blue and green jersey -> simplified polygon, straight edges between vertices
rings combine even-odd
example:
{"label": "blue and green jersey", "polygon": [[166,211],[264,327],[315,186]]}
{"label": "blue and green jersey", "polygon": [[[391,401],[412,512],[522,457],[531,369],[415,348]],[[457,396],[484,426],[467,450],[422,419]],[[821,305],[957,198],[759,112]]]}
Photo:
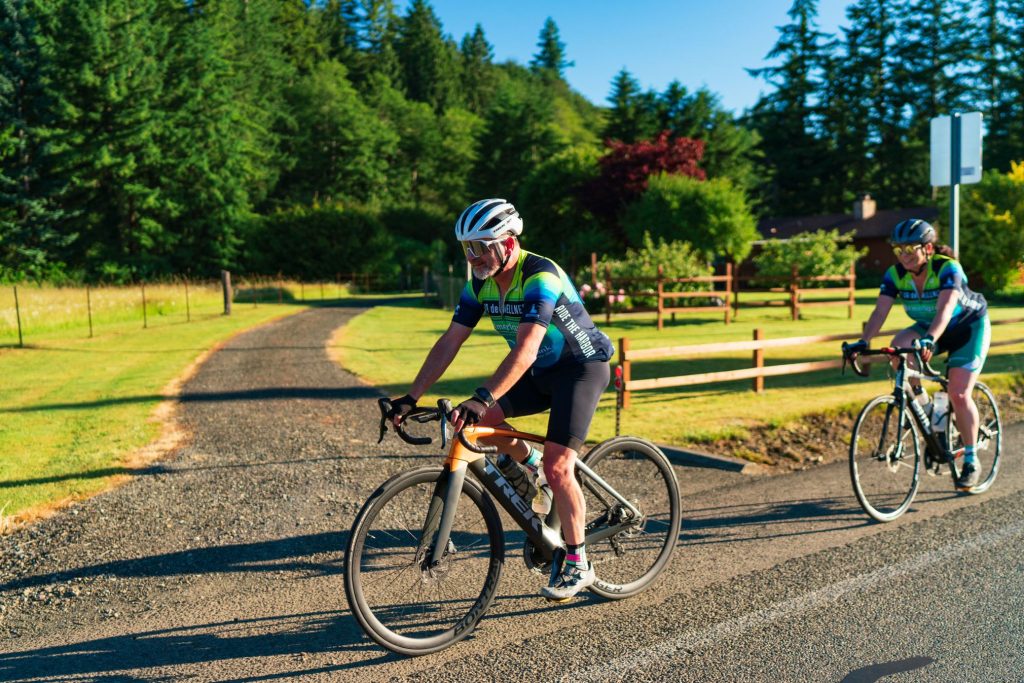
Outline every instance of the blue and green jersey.
{"label": "blue and green jersey", "polygon": [[967,278],[960,264],[952,258],[939,254],[934,254],[926,265],[927,277],[920,293],[913,281],[913,275],[900,264],[890,267],[884,275],[880,290],[881,295],[901,299],[908,317],[928,327],[935,318],[939,293],[944,290],[955,290],[957,302],[947,330],[952,330],[972,323],[987,315],[987,302],[983,296],[970,290],[967,286]]}
{"label": "blue and green jersey", "polygon": [[607,361],[613,356],[613,346],[607,336],[596,328],[571,280],[561,268],[551,260],[521,249],[510,287],[503,298],[494,279],[480,280],[474,277],[466,284],[454,313],[453,322],[474,328],[484,313],[488,314],[496,330],[508,342],[510,349],[515,347],[519,325],[525,323],[542,325],[547,328],[534,364],[535,368],[548,369],[564,363]]}

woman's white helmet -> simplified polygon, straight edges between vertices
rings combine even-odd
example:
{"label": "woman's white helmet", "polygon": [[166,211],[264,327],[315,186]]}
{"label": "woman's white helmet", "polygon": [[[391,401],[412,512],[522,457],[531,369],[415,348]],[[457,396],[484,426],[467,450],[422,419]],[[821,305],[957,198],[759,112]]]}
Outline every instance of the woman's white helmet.
{"label": "woman's white helmet", "polygon": [[522,233],[523,225],[522,219],[512,204],[503,199],[496,198],[477,201],[466,208],[455,223],[455,236],[460,241],[494,241],[509,233],[517,236]]}

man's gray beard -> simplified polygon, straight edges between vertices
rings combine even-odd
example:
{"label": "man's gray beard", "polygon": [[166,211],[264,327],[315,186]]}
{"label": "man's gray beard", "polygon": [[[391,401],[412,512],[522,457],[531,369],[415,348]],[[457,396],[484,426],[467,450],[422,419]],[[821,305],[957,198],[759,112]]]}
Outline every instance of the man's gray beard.
{"label": "man's gray beard", "polygon": [[498,271],[498,265],[491,266],[493,267],[483,266],[473,266],[472,270],[474,277],[480,280],[486,280],[486,279],[494,276]]}

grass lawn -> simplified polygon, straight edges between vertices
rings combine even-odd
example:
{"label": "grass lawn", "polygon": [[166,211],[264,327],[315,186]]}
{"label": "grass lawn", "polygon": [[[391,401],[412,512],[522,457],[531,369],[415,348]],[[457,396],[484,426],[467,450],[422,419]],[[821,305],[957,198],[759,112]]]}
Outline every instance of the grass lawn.
{"label": "grass lawn", "polygon": [[[161,433],[160,419],[153,419],[166,387],[207,350],[236,333],[275,318],[302,310],[304,306],[292,304],[248,304],[236,301],[232,316],[219,315],[220,293],[216,290],[195,294],[191,323],[185,322],[184,310],[165,317],[152,310],[147,330],[121,307],[110,302],[107,314],[100,313],[93,339],[79,325],[68,322],[78,318],[59,307],[57,293],[34,291],[37,306],[47,298],[54,307],[52,316],[39,316],[22,349],[7,337],[0,353],[0,532],[14,521],[45,513],[49,507],[96,493],[111,485],[111,478],[131,472],[132,458]],[[84,300],[84,291],[62,290],[63,294]]]}
{"label": "grass lawn", "polygon": [[[661,443],[683,445],[700,443],[741,434],[752,426],[788,424],[807,414],[857,410],[868,398],[890,389],[884,370],[876,367],[870,380],[856,377],[850,370],[844,377],[836,370],[765,379],[766,391],[760,395],[751,391],[752,380],[637,392],[632,395],[632,406],[621,414],[621,432],[641,435]],[[848,319],[845,306],[808,309],[803,320],[790,321],[788,309],[742,309],[738,320],[727,326],[717,314],[682,314],[662,332],[656,331],[654,314],[613,315],[611,326],[603,324],[603,315],[594,316],[599,326],[615,341],[626,336],[635,349],[752,339],[753,329],[762,328],[767,338],[849,333],[850,340],[856,340],[872,308],[877,290],[859,290],[854,320]],[[413,301],[400,307],[376,307],[353,320],[335,340],[344,366],[392,396],[404,394],[433,342],[447,328],[451,313],[425,307]],[[441,396],[461,401],[489,376],[507,352],[507,346],[493,331],[488,320],[482,322],[457,359],[424,400],[431,403]],[[634,361],[633,380],[751,367],[751,352],[733,354],[719,354],[698,359]],[[1018,380],[1024,367],[1024,343],[992,348],[982,379],[998,391]],[[839,341],[798,347],[765,350],[766,364],[771,364],[839,358]],[[596,442],[615,434],[615,394],[609,390],[601,401],[589,437]],[[991,307],[992,320],[1024,317],[1024,305],[1019,301]],[[1024,338],[1024,324],[993,326],[993,341]],[[547,415],[516,419],[518,428],[543,433]],[[908,326],[909,320],[898,305],[890,316],[886,330]]]}

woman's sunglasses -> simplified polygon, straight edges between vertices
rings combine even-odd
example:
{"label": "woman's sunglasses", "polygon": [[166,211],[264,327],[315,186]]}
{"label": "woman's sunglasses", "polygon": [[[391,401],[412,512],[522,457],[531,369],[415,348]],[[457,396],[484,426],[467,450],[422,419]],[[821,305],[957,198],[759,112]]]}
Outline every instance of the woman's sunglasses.
{"label": "woman's sunglasses", "polygon": [[914,254],[918,249],[923,249],[923,245],[919,244],[915,244],[911,245],[897,245],[893,246],[893,253],[897,256]]}

